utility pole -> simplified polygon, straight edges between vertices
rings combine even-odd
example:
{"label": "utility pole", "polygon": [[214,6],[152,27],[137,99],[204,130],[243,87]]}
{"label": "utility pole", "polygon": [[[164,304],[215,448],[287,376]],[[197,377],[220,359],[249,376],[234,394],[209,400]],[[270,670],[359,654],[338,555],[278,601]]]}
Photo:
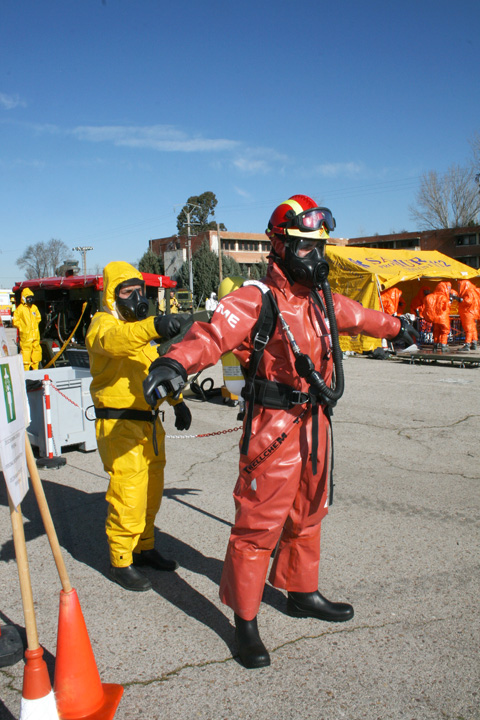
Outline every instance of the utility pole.
{"label": "utility pole", "polygon": [[220,234],[219,225],[217,221],[217,226],[218,246],[219,268],[219,284],[222,282],[223,278],[222,259],[221,238]]}
{"label": "utility pole", "polygon": [[82,253],[83,259],[83,271],[84,279],[86,276],[86,252],[95,249],[91,246],[84,246],[82,247],[78,246],[71,249],[74,251],[78,251]]}
{"label": "utility pole", "polygon": [[185,214],[187,219],[187,256],[189,272],[189,288],[191,293],[192,299],[192,305],[193,303],[193,270],[192,259],[191,236],[191,224],[190,217],[192,213],[191,208],[195,208],[202,209],[199,205],[191,203],[186,203],[182,210]]}

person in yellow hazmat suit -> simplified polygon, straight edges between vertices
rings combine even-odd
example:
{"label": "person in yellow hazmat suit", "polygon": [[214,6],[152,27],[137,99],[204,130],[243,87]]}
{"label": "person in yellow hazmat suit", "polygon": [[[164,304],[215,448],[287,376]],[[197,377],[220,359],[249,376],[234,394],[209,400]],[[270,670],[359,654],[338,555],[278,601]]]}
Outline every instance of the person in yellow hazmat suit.
{"label": "person in yellow hazmat suit", "polygon": [[[177,298],[172,294],[170,294],[170,313],[174,314],[179,313],[179,304]],[[159,310],[164,313],[166,312],[166,300],[164,296],[160,303]]]}
{"label": "person in yellow hazmat suit", "polygon": [[41,315],[39,309],[34,303],[34,293],[27,287],[22,290],[21,297],[21,302],[14,312],[12,323],[19,330],[19,336],[20,348],[23,359],[24,368],[26,371],[38,369],[42,356],[42,350],[40,344],[40,338],[39,325],[41,321]]}
{"label": "person in yellow hazmat suit", "polygon": [[[142,274],[127,262],[113,261],[103,269],[103,310],[94,315],[86,337],[92,379],[90,390],[96,413],[96,433],[98,448],[105,470],[111,476],[105,500],[109,503],[106,525],[110,554],[110,578],[129,591],[148,591],[151,587],[151,581],[138,570],[138,566],[148,566],[165,571],[174,571],[178,566],[174,560],[164,558],[154,547],[154,522],[162,500],[165,462],[165,433],[158,415],[158,405],[153,411],[144,399],[142,385],[152,360],[158,357],[157,344],[159,340],[173,337],[180,332],[189,317],[180,314],[148,317],[148,306]],[[190,427],[191,414],[181,395],[176,399],[167,401],[174,406],[176,429],[185,431]]]}

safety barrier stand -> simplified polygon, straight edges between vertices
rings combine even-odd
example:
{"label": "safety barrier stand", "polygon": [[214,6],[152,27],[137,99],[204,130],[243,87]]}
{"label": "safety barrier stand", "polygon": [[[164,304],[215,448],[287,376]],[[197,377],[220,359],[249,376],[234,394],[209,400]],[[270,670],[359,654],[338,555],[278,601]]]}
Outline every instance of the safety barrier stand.
{"label": "safety barrier stand", "polygon": [[53,438],[51,414],[51,408],[50,389],[51,381],[48,375],[46,374],[42,383],[43,384],[45,403],[45,417],[46,421],[45,426],[45,445],[48,456],[43,458],[39,458],[36,462],[37,466],[41,467],[58,469],[66,464],[66,459],[60,456],[53,456]]}

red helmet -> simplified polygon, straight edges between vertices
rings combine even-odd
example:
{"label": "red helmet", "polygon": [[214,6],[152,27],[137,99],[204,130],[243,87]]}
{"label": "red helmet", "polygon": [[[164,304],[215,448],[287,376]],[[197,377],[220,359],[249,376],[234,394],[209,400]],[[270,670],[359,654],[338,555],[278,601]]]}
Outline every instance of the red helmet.
{"label": "red helmet", "polygon": [[303,195],[294,195],[276,208],[271,216],[266,233],[271,238],[273,258],[283,269],[291,282],[297,282],[310,287],[319,284],[320,276],[324,276],[327,264],[323,257],[325,243],[329,236],[328,231],[333,231],[336,224],[331,211],[324,207],[319,207],[310,197]]}
{"label": "red helmet", "polygon": [[328,208],[318,206],[313,199],[304,195],[295,195],[279,205],[274,211],[269,221],[267,233],[270,237],[277,235],[289,237],[301,237],[311,239],[326,240],[329,236],[327,231],[333,231],[336,225],[335,220],[331,212]]}

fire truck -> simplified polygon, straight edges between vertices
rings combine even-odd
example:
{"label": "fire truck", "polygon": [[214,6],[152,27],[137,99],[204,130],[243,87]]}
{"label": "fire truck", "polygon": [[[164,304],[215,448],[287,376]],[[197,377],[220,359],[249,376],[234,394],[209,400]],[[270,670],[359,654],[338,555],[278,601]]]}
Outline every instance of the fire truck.
{"label": "fire truck", "polygon": [[[34,302],[41,312],[40,334],[42,350],[42,366],[44,367],[64,348],[63,352],[55,361],[56,366],[64,365],[89,366],[88,355],[85,345],[85,338],[92,316],[102,308],[103,275],[70,275],[65,276],[25,280],[17,282],[12,289],[18,307],[22,290],[27,287],[34,293]],[[161,302],[166,298],[167,313],[170,307],[169,298],[170,292],[178,284],[167,276],[142,273],[146,287],[146,293],[150,306],[150,315],[158,314]]]}

